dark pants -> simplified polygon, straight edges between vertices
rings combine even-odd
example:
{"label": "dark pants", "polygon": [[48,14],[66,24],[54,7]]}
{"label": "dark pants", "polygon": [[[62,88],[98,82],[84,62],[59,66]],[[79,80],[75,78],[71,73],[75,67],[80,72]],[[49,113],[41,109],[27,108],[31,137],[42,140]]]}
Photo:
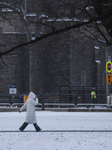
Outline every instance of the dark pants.
{"label": "dark pants", "polygon": [[[23,125],[18,129],[21,131],[22,131],[27,127],[28,123],[24,122]],[[39,126],[35,123],[36,124],[33,124],[36,130],[36,131],[40,131],[41,130]]]}
{"label": "dark pants", "polygon": [[[93,103],[93,104],[97,103],[97,102],[96,98],[94,98],[92,99]],[[94,109],[94,104],[93,107]]]}
{"label": "dark pants", "polygon": [[91,99],[93,100],[93,104],[97,103],[96,98]]}

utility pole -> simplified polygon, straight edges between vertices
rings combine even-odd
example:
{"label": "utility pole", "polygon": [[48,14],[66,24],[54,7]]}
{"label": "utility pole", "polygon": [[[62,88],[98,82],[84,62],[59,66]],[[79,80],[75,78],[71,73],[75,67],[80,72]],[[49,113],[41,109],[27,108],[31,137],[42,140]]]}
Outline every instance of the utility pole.
{"label": "utility pole", "polygon": [[[110,87],[108,83],[106,81],[106,99],[107,97],[110,93]],[[106,53],[106,63],[108,60],[108,50],[107,46],[105,47]],[[108,74],[108,73],[106,70],[106,78]]]}

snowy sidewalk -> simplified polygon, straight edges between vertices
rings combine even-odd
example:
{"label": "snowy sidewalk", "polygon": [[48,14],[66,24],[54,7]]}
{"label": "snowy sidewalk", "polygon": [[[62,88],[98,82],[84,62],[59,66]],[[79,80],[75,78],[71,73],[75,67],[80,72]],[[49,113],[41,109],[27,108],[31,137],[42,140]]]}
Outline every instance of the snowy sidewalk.
{"label": "snowy sidewalk", "polygon": [[[111,150],[112,144],[112,132],[0,132],[0,150],[36,150],[36,149],[41,150],[96,150]],[[58,112],[38,111],[40,112],[36,112],[38,124],[43,130],[92,130],[112,130],[112,113],[107,112],[109,113],[89,112]],[[9,130],[14,131],[14,130],[18,131],[18,129],[24,121],[26,112],[21,113],[15,112],[3,112],[5,113],[0,113],[0,131],[7,131]],[[26,129],[25,131],[35,131],[34,127],[30,124]]]}

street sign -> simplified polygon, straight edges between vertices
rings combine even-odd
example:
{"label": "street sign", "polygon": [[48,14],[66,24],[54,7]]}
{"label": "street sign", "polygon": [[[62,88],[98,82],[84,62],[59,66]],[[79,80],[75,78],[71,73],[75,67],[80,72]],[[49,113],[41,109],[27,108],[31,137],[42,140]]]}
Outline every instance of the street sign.
{"label": "street sign", "polygon": [[17,94],[17,89],[15,84],[11,84],[10,86],[9,84],[9,94]]}
{"label": "street sign", "polygon": [[108,61],[106,64],[106,70],[109,74],[112,70],[112,65],[111,61]]}
{"label": "street sign", "polygon": [[112,77],[110,73],[109,73],[106,78],[107,83],[110,85],[112,82]]}

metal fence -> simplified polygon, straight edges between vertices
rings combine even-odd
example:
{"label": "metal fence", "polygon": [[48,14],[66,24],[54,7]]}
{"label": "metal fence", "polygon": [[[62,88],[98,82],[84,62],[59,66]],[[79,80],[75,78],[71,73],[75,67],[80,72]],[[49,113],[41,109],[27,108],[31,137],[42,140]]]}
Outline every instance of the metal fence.
{"label": "metal fence", "polygon": [[[75,98],[78,104],[79,103],[89,103],[93,102],[91,100],[91,92],[93,87],[87,86],[60,86],[60,101],[64,101],[63,100],[71,102],[71,100],[72,102],[75,96]],[[106,87],[104,86],[96,86],[98,87],[94,87],[96,92],[97,98],[97,103],[102,103],[102,104],[107,102],[106,97]],[[112,93],[112,87],[110,87],[110,93]]]}
{"label": "metal fence", "polygon": [[4,94],[0,94],[0,103],[11,103],[9,104],[18,103],[22,103],[23,101],[23,95],[14,95]]}
{"label": "metal fence", "polygon": [[[59,93],[54,93],[56,94],[50,93],[44,93],[44,103],[75,103],[73,104],[82,103],[92,103],[91,98],[91,91],[93,87],[87,86],[60,86],[59,91]],[[18,103],[23,103],[23,96],[25,95],[6,95],[0,94],[0,103],[11,103],[9,104]],[[103,87],[94,87],[96,92],[97,98],[97,103],[102,103],[100,104],[107,103],[106,92],[106,87],[102,86]],[[42,95],[38,94],[40,95],[37,95],[39,99],[39,103],[42,103]],[[110,87],[110,93],[112,93],[112,87]]]}

